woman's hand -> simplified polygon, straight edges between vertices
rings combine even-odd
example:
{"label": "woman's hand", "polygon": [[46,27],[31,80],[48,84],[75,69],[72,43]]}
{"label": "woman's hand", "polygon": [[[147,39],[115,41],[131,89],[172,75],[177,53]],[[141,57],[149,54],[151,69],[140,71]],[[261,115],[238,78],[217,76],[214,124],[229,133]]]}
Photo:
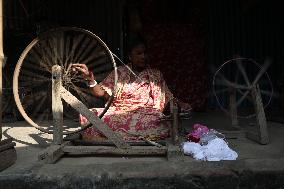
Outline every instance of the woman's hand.
{"label": "woman's hand", "polygon": [[93,73],[89,71],[87,66],[85,64],[81,64],[77,63],[78,64],[72,64],[72,71],[76,72],[80,71],[78,72],[81,72],[82,75],[85,80],[89,80],[90,81],[94,80],[94,78]]}

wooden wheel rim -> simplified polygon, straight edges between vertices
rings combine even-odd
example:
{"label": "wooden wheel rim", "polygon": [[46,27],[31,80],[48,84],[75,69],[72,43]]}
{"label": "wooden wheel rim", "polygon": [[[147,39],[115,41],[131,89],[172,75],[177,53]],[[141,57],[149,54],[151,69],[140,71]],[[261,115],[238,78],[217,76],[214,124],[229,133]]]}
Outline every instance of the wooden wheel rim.
{"label": "wooden wheel rim", "polygon": [[[107,56],[109,57],[113,66],[114,72],[114,85],[113,94],[115,94],[117,83],[118,78],[116,64],[114,59],[112,53],[104,42],[97,36],[91,32],[87,30],[79,28],[73,27],[59,27],[61,28],[52,29],[44,33],[33,40],[25,49],[22,53],[16,65],[13,77],[13,91],[15,102],[17,106],[19,111],[26,121],[31,125],[37,129],[41,131],[49,134],[53,134],[53,131],[48,130],[43,128],[32,120],[25,111],[23,106],[22,105],[19,95],[19,84],[18,79],[24,59],[33,47],[43,38],[44,38],[48,37],[50,32],[63,31],[72,31],[81,32],[92,37],[96,39],[105,50],[107,52]],[[113,98],[109,98],[111,99],[107,102],[107,105],[101,115],[99,115],[100,119],[109,107]],[[75,133],[82,130],[83,129],[77,129],[79,130],[65,132],[62,134],[70,134]]]}
{"label": "wooden wheel rim", "polygon": [[[215,89],[216,83],[215,81],[218,74],[222,69],[225,65],[229,64],[233,61],[241,60],[241,61],[245,60],[250,62],[252,63],[261,70],[262,66],[252,59],[246,58],[235,58],[227,61],[220,66],[215,73],[213,77],[213,83],[212,81],[213,89],[213,93],[215,97],[219,107],[220,107],[222,111],[223,111],[228,115],[230,115],[230,113],[222,104],[221,106],[220,98],[219,98]],[[270,103],[272,99],[274,89],[270,78],[266,70],[264,74],[267,79],[268,80],[271,91],[269,98],[269,99],[265,105],[263,106],[264,108],[265,109]],[[244,116],[240,116],[238,115],[235,117],[240,118],[250,118],[256,116],[256,114],[250,114],[252,115]]]}

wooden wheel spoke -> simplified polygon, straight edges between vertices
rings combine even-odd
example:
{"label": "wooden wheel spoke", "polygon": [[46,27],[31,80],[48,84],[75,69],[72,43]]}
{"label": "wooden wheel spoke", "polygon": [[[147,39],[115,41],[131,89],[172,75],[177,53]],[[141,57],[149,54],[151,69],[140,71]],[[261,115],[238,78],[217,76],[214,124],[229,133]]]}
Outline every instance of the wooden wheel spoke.
{"label": "wooden wheel spoke", "polygon": [[61,65],[62,67],[62,61],[61,63],[61,64],[60,64],[58,52],[58,42],[57,38],[56,40],[57,36],[53,36],[53,37],[49,39],[51,40],[48,40],[50,45],[51,53],[52,51],[53,61],[53,65]]}
{"label": "wooden wheel spoke", "polygon": [[21,81],[19,82],[21,87],[29,87],[27,86],[35,87],[43,85],[43,84],[48,81],[45,81],[41,80],[41,81],[36,80],[34,81]]}
{"label": "wooden wheel spoke", "polygon": [[43,104],[47,98],[46,94],[45,97],[44,95],[42,99],[41,97],[41,99],[37,104],[36,108],[34,109],[32,114],[31,115],[33,118],[35,116],[42,107]]}
{"label": "wooden wheel spoke", "polygon": [[70,36],[66,36],[66,41],[64,50],[65,56],[64,69],[65,69],[69,66],[67,66],[69,61],[71,57],[71,53],[69,52],[70,48],[70,40],[71,42]]}
{"label": "wooden wheel spoke", "polygon": [[43,48],[45,51],[45,52],[49,57],[51,61],[50,63],[51,65],[55,65],[57,63],[56,59],[57,59],[55,52],[55,47],[53,45],[53,37],[45,40],[45,46],[44,44]]}
{"label": "wooden wheel spoke", "polygon": [[242,95],[244,95],[245,92],[241,91],[243,90],[237,89],[237,92],[241,94]]}
{"label": "wooden wheel spoke", "polygon": [[231,89],[227,88],[223,88],[225,89],[220,89],[215,91],[215,94],[219,94],[225,92],[227,92]]}
{"label": "wooden wheel spoke", "polygon": [[60,32],[58,35],[59,51],[58,49],[59,53],[59,57],[60,65],[62,65],[64,68],[64,36],[63,32]]}
{"label": "wooden wheel spoke", "polygon": [[53,50],[55,58],[55,64],[57,64],[63,67],[64,65],[63,60],[63,56],[60,55],[63,55],[63,52],[61,52],[63,49],[63,42],[61,45],[61,38],[63,41],[63,36],[62,32],[58,32],[52,39],[53,46]]}
{"label": "wooden wheel spoke", "polygon": [[22,70],[22,75],[23,75],[27,77],[31,76],[32,77],[36,78],[37,79],[45,80],[49,80],[51,79],[43,75],[41,75],[37,73],[37,74],[33,72],[26,69],[24,70]]}
{"label": "wooden wheel spoke", "polygon": [[27,82],[46,82],[51,81],[51,78],[49,79],[45,77],[46,78],[38,78],[31,75],[25,74],[21,74],[20,78],[19,79],[20,82],[26,81]]}
{"label": "wooden wheel spoke", "polygon": [[81,62],[83,61],[85,57],[91,56],[92,52],[92,50],[96,48],[98,44],[96,40],[96,44],[95,42],[90,42],[86,49],[84,50],[82,54],[78,59],[78,60],[75,61],[77,62]]}
{"label": "wooden wheel spoke", "polygon": [[70,62],[74,63],[74,56],[76,53],[76,51],[79,45],[84,38],[84,35],[82,34],[78,36],[78,38],[77,36],[73,42],[71,51],[70,56],[71,54],[70,58]]}
{"label": "wooden wheel spoke", "polygon": [[234,83],[226,79],[224,76],[220,75],[221,77],[222,78],[217,78],[217,81],[219,81],[217,85],[230,87],[242,89],[250,89],[246,86]]}
{"label": "wooden wheel spoke", "polygon": [[78,82],[83,83],[84,83],[83,79],[76,78],[72,78],[72,82],[76,83],[80,83]]}
{"label": "wooden wheel spoke", "polygon": [[36,103],[40,101],[42,98],[42,97],[46,96],[46,95],[42,93],[38,93],[38,95],[35,95],[33,94],[25,96],[24,100],[23,98],[22,101],[22,102],[26,109],[27,107],[27,109],[34,105],[35,104],[30,103],[32,102]]}
{"label": "wooden wheel spoke", "polygon": [[[245,92],[244,92],[239,89],[237,89],[237,92],[241,94],[241,95],[245,95]],[[249,94],[247,97],[252,103],[253,101],[253,100]]]}
{"label": "wooden wheel spoke", "polygon": [[[112,65],[106,62],[104,64],[100,64],[100,65],[93,68],[94,67],[89,67],[90,70],[92,70],[96,77],[97,78],[104,76],[106,76],[113,71],[113,69]],[[139,79],[141,80],[140,77]]]}
{"label": "wooden wheel spoke", "polygon": [[91,43],[90,39],[87,37],[86,36],[82,43],[80,48],[79,48],[77,53],[76,54],[74,58],[74,62],[80,62],[80,58],[83,57],[84,52],[87,50],[88,50],[88,48]]}
{"label": "wooden wheel spoke", "polygon": [[83,82],[84,80],[83,76],[81,75],[75,74],[71,74],[70,79],[71,77],[72,82],[74,80],[79,80]]}
{"label": "wooden wheel spoke", "polygon": [[99,53],[95,53],[87,58],[88,59],[82,60],[82,63],[88,65],[89,62],[93,62],[93,65],[102,64],[103,62],[96,61],[99,60],[103,59],[104,61],[105,53],[106,52],[97,52]]}
{"label": "wooden wheel spoke", "polygon": [[87,105],[88,101],[92,100],[91,97],[86,94],[80,90],[83,88],[78,87],[72,83],[72,86],[74,87],[72,87],[77,93],[80,97],[80,99],[84,101],[85,105],[86,103]]}
{"label": "wooden wheel spoke", "polygon": [[245,99],[250,92],[251,91],[247,91],[245,92],[244,92],[241,98],[237,101],[236,106],[238,107]]}
{"label": "wooden wheel spoke", "polygon": [[106,62],[106,60],[101,60],[100,62],[102,63],[97,65],[99,66],[93,67],[90,66],[89,69],[92,70],[95,75],[100,74],[107,72],[109,72],[113,69],[110,64],[109,66]]}
{"label": "wooden wheel spoke", "polygon": [[31,95],[33,99],[32,100],[36,102],[42,99],[42,97],[46,96],[47,95],[42,91],[39,92],[38,91],[36,95],[34,94]]}
{"label": "wooden wheel spoke", "polygon": [[271,91],[265,90],[260,90],[260,93],[263,95],[271,97],[270,96],[277,98],[280,96],[279,93],[274,93],[276,92],[272,93]]}
{"label": "wooden wheel spoke", "polygon": [[19,83],[22,84],[28,84],[28,86],[32,86],[37,83],[43,83],[50,82],[51,80],[51,79],[40,77],[36,77],[28,75],[21,75],[19,79]]}
{"label": "wooden wheel spoke", "polygon": [[[42,126],[44,126],[44,121],[44,120],[48,120],[49,114],[49,110],[45,110],[45,111],[41,113],[39,117],[36,118],[36,119],[39,124],[40,122]],[[49,125],[45,125],[46,126],[51,126]]]}
{"label": "wooden wheel spoke", "polygon": [[50,54],[49,50],[42,44],[41,43],[39,47],[38,45],[38,47],[41,52],[42,61],[40,63],[47,66],[51,73],[52,61],[53,63],[52,56]]}
{"label": "wooden wheel spoke", "polygon": [[[51,50],[48,46],[46,40],[44,41],[42,41],[36,45],[34,49],[38,49],[39,52],[40,50],[40,54],[44,63],[49,64],[47,65],[51,68],[53,64],[53,58],[51,54]],[[38,54],[37,56],[39,56]]]}
{"label": "wooden wheel spoke", "polygon": [[82,88],[78,87],[73,84],[73,88],[80,96],[84,98],[85,102],[89,102],[87,101],[92,100],[92,96],[87,94],[82,91]]}
{"label": "wooden wheel spoke", "polygon": [[26,58],[26,60],[28,60],[33,63],[35,64],[33,65],[37,65],[40,61],[41,63],[42,59],[35,49],[32,49],[29,54]]}
{"label": "wooden wheel spoke", "polygon": [[39,70],[43,72],[47,72],[51,73],[51,68],[50,68],[45,64],[43,60],[42,59],[40,63],[36,63],[35,60],[32,60],[32,57],[28,56],[26,59],[25,63],[26,62],[27,63],[23,66],[23,70],[25,68],[36,70],[36,71]]}
{"label": "wooden wheel spoke", "polygon": [[243,77],[247,85],[248,86],[252,85],[251,84],[246,73],[244,68],[240,59],[235,60],[237,61],[237,66]]}
{"label": "wooden wheel spoke", "polygon": [[257,84],[259,80],[266,71],[268,68],[271,62],[267,60],[266,60],[264,64],[261,68],[261,69],[254,80],[252,84],[253,86]]}

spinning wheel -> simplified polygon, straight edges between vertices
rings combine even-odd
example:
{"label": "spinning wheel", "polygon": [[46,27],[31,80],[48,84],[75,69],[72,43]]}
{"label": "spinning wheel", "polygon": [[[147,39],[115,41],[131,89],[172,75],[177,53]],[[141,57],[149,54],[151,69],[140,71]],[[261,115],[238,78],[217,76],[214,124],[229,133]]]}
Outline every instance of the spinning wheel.
{"label": "spinning wheel", "polygon": [[[273,94],[273,88],[272,83],[268,74],[266,71],[269,65],[269,61],[266,61],[263,66],[259,65],[258,63],[251,59],[243,58],[236,58],[228,61],[221,65],[217,70],[214,75],[213,80],[213,93],[215,96],[218,104],[221,109],[227,114],[232,115],[232,110],[235,117],[242,118],[249,118],[255,116],[255,101],[254,97],[256,92],[259,93],[262,100],[264,109],[268,106],[271,101]],[[246,70],[249,70],[249,75],[248,73]]]}
{"label": "spinning wheel", "polygon": [[[48,163],[55,163],[63,154],[101,154],[106,155],[110,154],[123,155],[167,155],[169,159],[174,159],[182,156],[181,151],[178,146],[173,146],[174,142],[178,140],[178,136],[174,135],[173,141],[169,141],[166,146],[158,145],[154,142],[155,146],[142,146],[134,144],[133,146],[123,140],[122,136],[116,133],[100,119],[107,110],[112,101],[113,96],[111,96],[99,117],[95,116],[93,112],[88,109],[91,107],[99,107],[89,103],[98,100],[92,95],[91,95],[86,84],[79,74],[72,72],[71,65],[74,63],[81,63],[86,64],[90,71],[92,70],[98,82],[104,79],[112,71],[110,77],[114,77],[114,86],[112,94],[116,94],[117,74],[117,70],[113,55],[106,45],[95,35],[88,31],[77,28],[59,28],[47,32],[32,41],[23,52],[16,66],[13,81],[13,90],[16,103],[20,112],[28,123],[43,132],[53,134],[53,144],[39,154],[38,159]],[[63,135],[80,131],[87,128],[88,126],[81,129],[77,128],[79,124],[75,123],[77,127],[73,128],[68,127],[75,121],[69,118],[74,113],[74,109],[79,112],[91,123],[89,126],[93,126],[105,136],[112,146],[82,146],[74,145],[77,136],[73,135],[68,138],[64,142]],[[173,130],[177,131],[178,126],[177,113],[177,107],[173,113]],[[24,87],[26,98],[19,98],[19,89]]]}
{"label": "spinning wheel", "polygon": [[[17,63],[14,74],[13,81],[13,91],[16,104],[20,112],[27,122],[41,131],[51,134],[53,133],[52,110],[52,66],[57,65],[62,66],[62,86],[66,89],[82,102],[89,108],[94,107],[104,107],[100,99],[93,96],[90,92],[86,82],[83,79],[80,74],[73,73],[71,67],[71,63],[79,63],[86,64],[89,70],[93,71],[97,81],[100,82],[112,71],[114,79],[114,91],[116,87],[117,77],[116,65],[111,52],[103,41],[94,34],[86,30],[78,28],[70,28],[64,27],[51,30],[40,35],[31,42],[22,53]],[[63,102],[63,107],[64,121],[63,119],[64,134],[69,134],[78,131],[79,124],[73,119],[78,118],[78,113],[68,104]],[[25,93],[25,98],[20,98],[19,89],[24,87]],[[99,116],[101,118],[108,108],[112,98],[111,97],[103,111]]]}

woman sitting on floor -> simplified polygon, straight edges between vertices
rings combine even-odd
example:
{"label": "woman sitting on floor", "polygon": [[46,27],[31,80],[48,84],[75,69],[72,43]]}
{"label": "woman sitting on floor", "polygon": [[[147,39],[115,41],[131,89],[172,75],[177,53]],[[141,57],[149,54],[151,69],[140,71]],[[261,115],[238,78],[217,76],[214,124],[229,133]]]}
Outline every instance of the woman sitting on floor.
{"label": "woman sitting on floor", "polygon": [[[116,94],[114,94],[114,100],[102,119],[111,129],[122,135],[125,140],[136,140],[142,137],[152,140],[156,140],[163,139],[169,136],[169,126],[166,124],[161,124],[159,120],[163,115],[163,111],[166,105],[173,97],[166,84],[161,72],[159,70],[150,68],[149,64],[147,64],[146,51],[146,46],[143,40],[136,38],[128,47],[129,66],[135,75],[125,66],[121,66],[117,68],[118,78]],[[94,86],[96,82],[93,73],[89,71],[86,65],[82,64],[74,64],[73,69],[81,72],[84,78],[89,81],[91,91],[94,96],[103,97],[107,100],[112,94],[114,83],[114,74],[112,73],[107,76],[102,82]],[[82,135],[84,140],[101,141],[107,139],[94,126],[83,131]],[[84,116],[80,115],[80,122],[82,126],[89,124],[88,120]],[[190,105],[179,101],[177,101],[179,106],[184,109],[190,109]],[[103,108],[93,108],[92,111],[97,115],[103,111]]]}

